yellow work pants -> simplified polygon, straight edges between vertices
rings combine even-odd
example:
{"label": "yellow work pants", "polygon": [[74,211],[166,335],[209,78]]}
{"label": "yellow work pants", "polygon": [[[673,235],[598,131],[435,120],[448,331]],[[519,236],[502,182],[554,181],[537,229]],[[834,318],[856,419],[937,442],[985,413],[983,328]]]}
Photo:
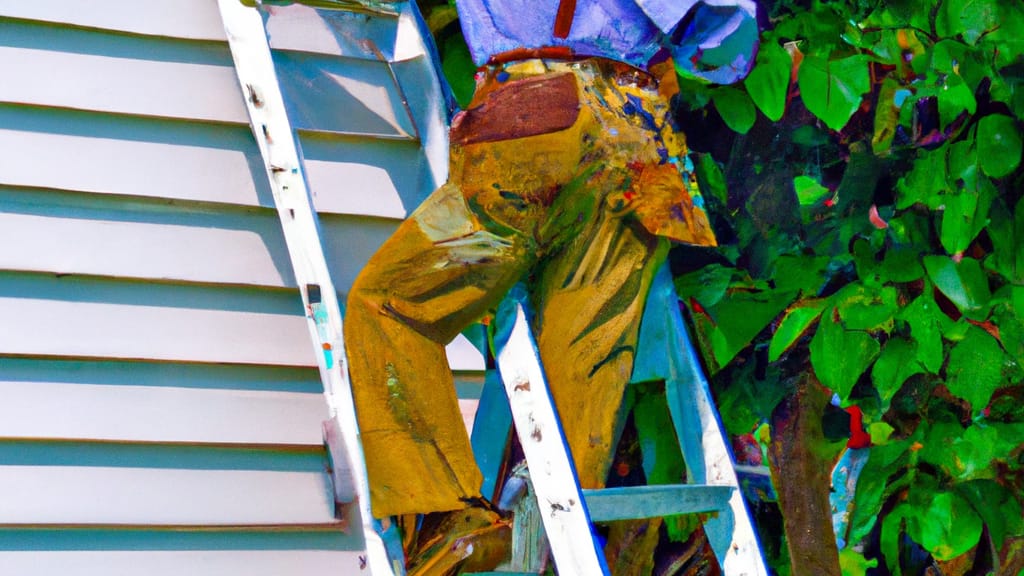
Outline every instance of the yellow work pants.
{"label": "yellow work pants", "polygon": [[667,105],[644,73],[599,59],[573,62],[529,61],[484,70],[471,108],[453,122],[450,179],[424,202],[370,260],[349,294],[345,323],[349,366],[371,488],[372,511],[376,517],[460,509],[479,494],[481,479],[462,420],[443,347],[463,329],[489,312],[515,282],[525,281],[536,313],[534,329],[540,354],[583,488],[603,486],[613,454],[615,424],[626,384],[630,380],[641,314],[651,279],[667,254],[668,238],[703,245],[714,241],[705,216],[676,160],[685,151],[665,123]]}

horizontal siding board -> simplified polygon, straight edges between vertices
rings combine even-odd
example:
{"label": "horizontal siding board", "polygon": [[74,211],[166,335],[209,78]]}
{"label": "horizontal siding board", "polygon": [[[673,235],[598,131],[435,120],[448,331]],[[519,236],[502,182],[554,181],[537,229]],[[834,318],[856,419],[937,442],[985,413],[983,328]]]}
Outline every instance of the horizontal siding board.
{"label": "horizontal siding board", "polygon": [[0,297],[0,317],[5,318],[5,329],[0,334],[0,348],[9,354],[48,355],[202,362],[221,362],[281,365],[310,365],[314,363],[304,317],[278,314],[108,302],[81,302],[18,297]]}
{"label": "horizontal siding board", "polygon": [[356,214],[401,219],[417,208],[436,187],[421,148],[417,145],[408,143],[300,133],[307,173],[317,209],[322,212],[345,214]]}
{"label": "horizontal siding board", "polygon": [[29,274],[0,274],[0,315],[5,321],[5,329],[0,332],[0,350],[13,355],[47,355],[180,361],[307,366],[315,363],[301,304],[297,294],[287,291],[263,291],[254,289],[140,284],[70,276],[61,278]]}
{"label": "horizontal siding board", "polygon": [[348,215],[320,214],[319,219],[323,249],[336,289],[343,294],[347,294],[359,273],[379,247],[392,235],[399,225],[399,221],[376,218],[362,218]]}
{"label": "horizontal siding board", "polygon": [[200,364],[82,360],[65,360],[54,358],[34,358],[0,357],[0,376],[7,381],[30,383],[36,382],[112,386],[137,386],[233,390],[270,391],[300,393],[323,393],[318,371],[311,367],[283,367],[244,365]]}
{"label": "horizontal siding board", "polygon": [[472,434],[473,427],[476,416],[479,400],[477,399],[464,399],[460,398],[458,401],[461,415],[468,434]]}
{"label": "horizontal siding board", "polygon": [[[9,355],[46,356],[299,366],[314,366],[316,362],[298,295],[293,292],[199,286],[138,284],[98,278],[64,277],[0,272],[0,318],[4,318],[6,328],[0,332],[0,350]],[[479,352],[461,334],[448,348],[452,370],[483,370],[484,364]]]}
{"label": "horizontal siding board", "polygon": [[248,119],[235,73],[232,67],[191,63],[167,62],[0,46],[0,74],[6,79],[0,85],[0,101],[118,113],[248,124]]}
{"label": "horizontal siding board", "polygon": [[261,471],[270,472],[323,472],[328,466],[324,447],[295,446],[225,445],[199,445],[135,442],[115,442],[74,439],[60,440],[0,439],[0,465],[17,466],[49,466],[58,471],[66,466],[97,468],[143,468],[164,469]]}
{"label": "horizontal siding board", "polygon": [[289,51],[275,51],[273,55],[277,75],[288,110],[289,120],[296,129],[314,129],[320,131],[413,138],[416,130],[402,103],[401,95],[385,62],[351,59]]}
{"label": "horizontal siding board", "polygon": [[148,222],[125,221],[132,215],[81,213],[72,208],[63,208],[63,214],[21,214],[8,212],[0,191],[0,246],[21,246],[20,250],[0,251],[0,269],[207,283],[245,284],[278,287],[294,287],[295,283],[278,222],[272,216],[196,215],[191,222],[179,223],[182,215],[179,210],[149,218]]}
{"label": "horizontal siding board", "polygon": [[[0,73],[6,80],[0,87],[0,102],[60,107],[92,111],[243,124],[249,122],[227,45],[176,41],[47,26],[26,22],[0,20]],[[402,101],[401,93],[386,62],[282,50],[274,52],[278,75],[294,127],[301,129],[412,139],[416,131]]]}
{"label": "horizontal siding board", "polygon": [[[447,120],[449,103],[443,91],[432,58],[426,54],[396,63],[391,66],[397,79],[408,99],[411,114],[418,128],[424,155],[432,177],[426,184],[430,193],[447,178],[449,157],[448,150],[448,124]],[[451,106],[455,105],[452,98]]]}
{"label": "horizontal siding board", "polygon": [[292,551],[251,551],[58,551],[36,552],[0,552],[0,572],[22,576],[50,576],[57,574],[76,576],[178,576],[185,574],[192,576],[279,576],[283,574],[328,574],[351,575],[368,573],[362,567],[361,552],[349,551],[296,550]]}
{"label": "horizontal siding board", "polygon": [[376,60],[382,58],[392,60],[394,56],[398,19],[393,15],[357,13],[339,10],[317,9],[296,3],[291,5],[270,7],[265,18],[271,48]]}
{"label": "horizontal siding board", "polygon": [[[198,40],[227,42],[216,3],[208,0],[177,0],[173,3],[135,0],[105,0],[84,4],[78,0],[48,0],[44,2],[26,2],[22,0],[0,0],[0,16],[34,21],[142,35]],[[371,15],[331,10],[318,10],[298,4],[287,6],[273,6],[266,18],[271,47],[376,60],[378,56],[361,39],[370,39],[386,59],[393,58],[397,18],[387,15]]]}
{"label": "horizontal siding board", "polygon": [[16,47],[40,50],[51,50],[79,54],[154,61],[204,64],[230,67],[234,66],[227,42],[177,39],[127,34],[116,31],[107,31],[20,19],[5,18],[0,14],[0,27],[3,31],[0,41],[0,46]]}
{"label": "horizontal siding board", "polygon": [[316,207],[321,212],[365,215],[400,219],[411,213],[434,188],[434,183],[419,146],[414,143],[366,139],[300,132],[299,140],[302,146],[307,176]]}
{"label": "horizontal siding board", "polygon": [[155,442],[322,445],[321,421],[328,417],[323,395],[278,392],[137,386],[113,386],[7,381],[0,365],[0,396],[5,400],[0,405],[0,437],[69,438]]}
{"label": "horizontal siding board", "polygon": [[[247,124],[248,119],[227,44],[186,42],[66,28],[0,19],[0,71],[6,80],[0,88],[1,102],[50,106],[115,113]],[[278,78],[289,107],[291,122],[295,128],[408,139],[413,139],[416,131],[402,101],[401,93],[387,62],[288,50],[274,50]]]}
{"label": "horizontal siding board", "polygon": [[135,196],[256,206],[272,206],[273,202],[262,162],[248,126],[203,125],[173,121],[18,106],[0,105],[0,148],[6,151],[0,159],[0,184]]}
{"label": "horizontal siding board", "polygon": [[0,15],[47,22],[141,34],[194,39],[227,41],[216,3],[205,0],[178,0],[171,2],[128,0],[103,0],[99,2],[84,3],[78,0],[48,0],[44,2],[25,2],[21,0],[0,0]]}
{"label": "horizontal siding board", "polygon": [[[274,207],[261,158],[248,126],[211,125],[161,119],[101,114],[0,104],[0,148],[6,151],[0,159],[0,185],[39,188],[244,206]],[[414,143],[308,133],[299,134],[315,206],[320,212],[400,218],[412,211],[435,187],[419,146]]]}
{"label": "horizontal siding board", "polygon": [[362,536],[355,531],[343,532],[336,526],[309,528],[288,527],[224,528],[207,529],[163,527],[156,528],[100,527],[61,527],[0,527],[0,552],[27,551],[113,551],[117,550],[154,551],[195,551],[310,550],[361,551],[364,546]]}
{"label": "horizontal siding board", "polygon": [[[247,284],[272,287],[296,287],[277,214],[268,210],[186,203],[170,204],[163,200],[0,186],[0,244],[21,249],[0,252],[0,269],[205,283]],[[375,251],[398,228],[398,220],[347,215],[320,214],[321,231],[334,281],[338,290],[346,293],[357,275]]]}
{"label": "horizontal siding board", "polygon": [[51,440],[5,439],[0,441],[0,464],[24,466],[54,466],[58,472],[64,466],[155,468],[178,468],[194,470],[252,470],[298,472],[322,472],[328,467],[324,446],[269,446],[247,445],[243,446],[171,444],[136,442],[105,442],[94,440]]}
{"label": "horizontal siding board", "polygon": [[[323,393],[317,369],[312,367],[289,367],[242,365],[162,363],[156,362],[78,360],[50,358],[0,357],[0,377],[9,382],[74,384],[110,386],[134,386],[262,391],[302,393]],[[483,386],[483,373],[476,371],[456,371],[455,382],[458,397],[468,399],[480,399]]]}
{"label": "horizontal siding board", "polygon": [[135,525],[237,525],[334,523],[334,504],[326,474],[314,472],[275,472],[244,470],[195,470],[122,467],[116,468],[60,466],[0,466],[0,493],[5,494],[5,504],[0,509],[0,524],[112,524]]}

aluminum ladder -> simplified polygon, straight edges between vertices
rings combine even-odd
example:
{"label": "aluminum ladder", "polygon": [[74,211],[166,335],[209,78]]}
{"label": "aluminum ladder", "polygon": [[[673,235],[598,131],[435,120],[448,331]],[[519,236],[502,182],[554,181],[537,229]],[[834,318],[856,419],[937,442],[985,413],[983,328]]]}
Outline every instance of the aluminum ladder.
{"label": "aluminum ladder", "polygon": [[[705,532],[727,576],[767,576],[764,560],[737,483],[737,479],[712,400],[682,322],[668,269],[663,267],[653,284],[641,328],[640,349],[632,380],[637,381],[664,380],[671,413],[692,484],[580,490],[529,327],[523,297],[506,299],[496,321],[499,331],[495,340],[497,361],[506,400],[494,401],[493,385],[481,401],[479,421],[500,420],[501,404],[518,429],[554,561],[561,576],[608,574],[597,539],[578,536],[593,533],[591,522],[718,510],[718,516],[705,522]],[[305,309],[329,410],[326,433],[334,467],[334,488],[338,502],[352,502],[365,536],[368,568],[373,576],[390,576],[403,573],[400,550],[386,544],[390,538],[373,519],[369,506],[369,489],[345,362],[340,310],[326,263],[302,165],[277,79],[261,15],[237,0],[218,0],[240,85],[271,188]],[[493,488],[493,458],[477,452],[483,470]],[[491,443],[492,438],[474,434],[474,446]],[[531,434],[536,429],[558,433]]]}
{"label": "aluminum ladder", "polygon": [[365,539],[367,567],[371,576],[392,576],[405,572],[401,562],[390,558],[384,541],[370,511],[369,487],[348,375],[342,330],[342,315],[322,246],[317,216],[310,197],[303,164],[298,152],[295,133],[289,120],[274,65],[262,16],[257,9],[243,5],[240,0],[217,0],[239,83],[276,207],[296,281],[299,286],[310,334],[310,345],[314,348],[328,409],[328,420],[324,423],[325,439],[331,459],[333,487],[336,502],[346,504],[353,523],[361,526]]}
{"label": "aluminum ladder", "polygon": [[485,388],[476,419],[485,423],[474,430],[473,445],[486,479],[484,488],[493,490],[498,467],[495,446],[504,446],[503,423],[513,422],[522,447],[555,566],[561,576],[592,576],[609,573],[601,547],[594,536],[592,522],[634,519],[703,512],[718,512],[704,522],[705,532],[726,576],[768,576],[763,554],[743,498],[718,414],[683,322],[668,265],[663,266],[655,277],[642,319],[637,358],[631,382],[665,381],[668,406],[686,465],[688,484],[580,490],[530,328],[524,292],[511,294],[502,305],[495,321],[494,347],[500,381],[491,380]]}

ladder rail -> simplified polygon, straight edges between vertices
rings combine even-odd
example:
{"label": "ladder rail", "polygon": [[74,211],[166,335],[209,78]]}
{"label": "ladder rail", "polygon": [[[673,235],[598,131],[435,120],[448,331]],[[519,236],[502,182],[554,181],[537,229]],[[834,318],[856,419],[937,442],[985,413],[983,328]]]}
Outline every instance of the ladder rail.
{"label": "ladder rail", "polygon": [[368,568],[373,576],[393,576],[402,566],[391,564],[383,542],[376,530],[370,508],[369,487],[346,364],[340,307],[322,247],[317,216],[311,202],[304,168],[276,74],[262,17],[257,8],[246,7],[238,0],[218,0],[219,8],[254,137],[259,149],[282,228],[288,253],[306,312],[307,325],[324,389],[329,415],[325,430],[334,468],[334,489],[337,502],[353,501],[358,512],[366,543]]}
{"label": "ladder rail", "polygon": [[[494,323],[498,367],[527,463],[553,557],[560,574],[607,574],[602,550],[591,538],[563,538],[571,522],[572,530],[586,530],[593,534],[590,522],[716,510],[718,514],[703,522],[709,542],[727,576],[768,576],[768,572],[761,547],[743,497],[723,429],[708,386],[683,322],[668,265],[663,265],[653,281],[644,312],[632,382],[664,380],[669,410],[686,464],[689,484],[589,490],[580,490],[557,415],[543,376],[543,370],[524,307],[525,296],[519,287],[503,301]],[[594,556],[604,572],[579,570],[576,563]],[[553,504],[571,499],[584,505],[568,510],[549,511]],[[551,442],[543,449],[532,429],[542,421],[541,437]],[[494,438],[481,439],[481,447],[494,444]],[[542,412],[536,406],[551,406]],[[490,436],[501,437],[492,429]],[[559,434],[551,440],[552,430]]]}
{"label": "ladder rail", "polygon": [[[542,522],[550,544],[551,553],[561,576],[592,576],[609,573],[602,549],[594,537],[587,506],[581,491],[553,400],[549,392],[538,352],[531,333],[524,305],[526,298],[519,287],[502,302],[495,323],[501,328],[494,337],[498,368],[507,394],[514,424],[520,439],[541,513]],[[592,538],[581,537],[588,533]]]}
{"label": "ladder rail", "polygon": [[705,532],[725,574],[729,576],[765,576],[769,574],[755,529],[741,491],[723,426],[714,405],[709,386],[683,320],[669,267],[665,264],[657,273],[650,290],[641,328],[638,360],[634,369],[633,381],[664,380],[669,408],[686,464],[689,482],[713,486],[730,486],[735,488],[724,509],[704,522]]}

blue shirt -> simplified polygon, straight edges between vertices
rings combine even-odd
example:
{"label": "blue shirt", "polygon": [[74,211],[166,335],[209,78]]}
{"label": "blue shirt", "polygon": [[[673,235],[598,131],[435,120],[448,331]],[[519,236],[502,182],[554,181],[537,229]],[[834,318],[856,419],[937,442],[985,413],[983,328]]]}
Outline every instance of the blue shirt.
{"label": "blue shirt", "polygon": [[577,55],[609,58],[644,69],[664,47],[670,51],[680,73],[712,83],[727,84],[743,78],[752,66],[758,38],[755,0],[577,0],[571,27],[566,38],[557,37],[553,31],[560,0],[458,0],[457,5],[464,35],[476,65],[483,65],[496,54],[522,48],[568,47]]}

